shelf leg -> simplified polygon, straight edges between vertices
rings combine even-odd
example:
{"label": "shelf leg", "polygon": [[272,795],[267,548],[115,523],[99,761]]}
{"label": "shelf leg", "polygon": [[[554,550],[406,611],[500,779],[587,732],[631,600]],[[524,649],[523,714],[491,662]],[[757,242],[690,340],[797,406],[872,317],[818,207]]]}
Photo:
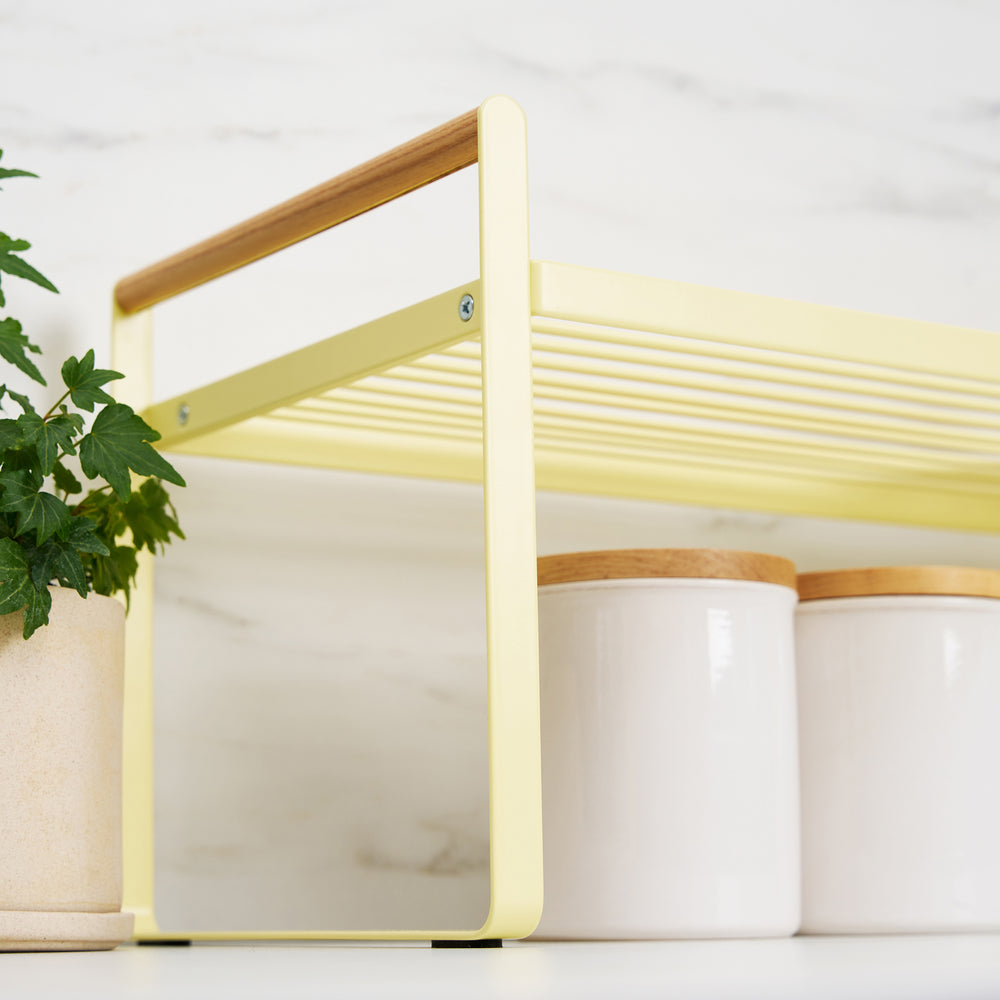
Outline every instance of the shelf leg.
{"label": "shelf leg", "polygon": [[431,940],[431,948],[454,949],[483,948],[500,948],[504,945],[502,939],[478,939],[476,940]]}

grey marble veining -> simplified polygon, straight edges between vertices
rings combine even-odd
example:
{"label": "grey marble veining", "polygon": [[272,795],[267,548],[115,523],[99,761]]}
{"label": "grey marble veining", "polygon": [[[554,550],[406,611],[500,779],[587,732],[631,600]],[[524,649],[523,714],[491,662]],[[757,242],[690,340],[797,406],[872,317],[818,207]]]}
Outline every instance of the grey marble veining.
{"label": "grey marble veining", "polygon": [[[484,613],[480,491],[418,484],[406,496],[397,481],[308,470],[273,469],[260,487],[261,469],[191,460],[183,464],[192,486],[179,502],[190,543],[165,557],[158,576],[157,729],[158,909],[165,928],[302,929],[479,926],[488,907]],[[241,509],[223,498],[250,493],[255,502]]]}

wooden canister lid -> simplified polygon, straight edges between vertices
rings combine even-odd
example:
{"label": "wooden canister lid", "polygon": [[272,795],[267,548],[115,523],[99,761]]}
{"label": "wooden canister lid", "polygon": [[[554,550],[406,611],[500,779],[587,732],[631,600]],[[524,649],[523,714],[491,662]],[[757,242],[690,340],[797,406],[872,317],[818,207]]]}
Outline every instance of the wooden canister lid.
{"label": "wooden canister lid", "polygon": [[801,601],[843,597],[909,595],[940,595],[1000,598],[1000,572],[981,568],[943,566],[895,566],[806,573],[798,575],[798,588]]}
{"label": "wooden canister lid", "polygon": [[538,586],[597,580],[658,578],[682,578],[742,580],[777,584],[796,589],[795,563],[781,557],[759,553],[717,549],[626,549],[573,553],[545,556],[538,559]]}

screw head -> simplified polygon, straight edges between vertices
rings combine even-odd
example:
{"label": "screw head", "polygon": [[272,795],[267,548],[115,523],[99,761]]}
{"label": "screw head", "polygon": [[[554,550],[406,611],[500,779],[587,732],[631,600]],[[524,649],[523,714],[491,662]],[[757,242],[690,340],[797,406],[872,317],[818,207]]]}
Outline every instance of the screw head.
{"label": "screw head", "polygon": [[469,321],[472,317],[474,312],[475,304],[473,297],[469,294],[464,294],[460,300],[458,309],[460,317],[463,321]]}
{"label": "screw head", "polygon": [[179,406],[177,414],[178,423],[182,426],[187,424],[190,414],[190,406],[186,403]]}

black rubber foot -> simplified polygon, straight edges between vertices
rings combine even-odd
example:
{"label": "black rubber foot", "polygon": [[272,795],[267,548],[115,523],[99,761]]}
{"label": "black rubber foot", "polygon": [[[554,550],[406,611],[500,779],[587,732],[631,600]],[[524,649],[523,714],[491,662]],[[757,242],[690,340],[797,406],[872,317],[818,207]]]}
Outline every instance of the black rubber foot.
{"label": "black rubber foot", "polygon": [[191,940],[140,940],[135,943],[139,946],[162,947],[187,947],[192,945]]}
{"label": "black rubber foot", "polygon": [[454,940],[432,940],[431,944],[432,948],[448,948],[452,949],[459,948],[500,948],[504,945],[501,939]]}

